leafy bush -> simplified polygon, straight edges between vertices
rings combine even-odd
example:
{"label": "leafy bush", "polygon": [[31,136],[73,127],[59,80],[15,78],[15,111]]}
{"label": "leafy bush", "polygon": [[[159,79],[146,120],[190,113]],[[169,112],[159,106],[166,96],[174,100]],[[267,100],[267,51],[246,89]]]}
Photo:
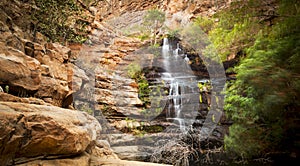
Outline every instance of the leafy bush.
{"label": "leafy bush", "polygon": [[130,78],[135,79],[137,79],[141,74],[142,70],[139,64],[135,63],[132,63],[128,65],[127,68],[127,74]]}
{"label": "leafy bush", "polygon": [[300,60],[300,29],[296,20],[300,17],[297,5],[293,7],[294,1],[281,1],[281,7],[287,5],[291,7],[288,9],[289,17],[283,17],[277,25],[273,27],[271,33],[262,35],[256,39],[255,44],[246,51],[248,55],[240,64],[236,69],[237,75],[237,81],[231,83],[227,91],[226,105],[225,109],[228,116],[235,122],[230,128],[230,134],[225,139],[226,150],[247,158],[249,158],[278,151],[291,153],[295,149],[300,149],[296,143],[299,138],[295,136],[300,127],[296,122],[300,116],[298,109],[300,105],[299,101],[300,93],[300,70],[299,66]]}
{"label": "leafy bush", "polygon": [[178,29],[173,29],[175,30],[169,30],[167,34],[168,34],[167,37],[167,38],[173,40],[171,39],[176,39],[180,37],[180,31],[182,30]]}
{"label": "leafy bush", "polygon": [[50,41],[57,42],[62,42],[67,41],[80,43],[84,42],[87,38],[87,33],[86,27],[89,23],[83,18],[87,17],[83,14],[83,8],[74,1],[76,0],[63,0],[65,1],[57,0],[35,0],[37,8],[33,11],[32,18],[36,24],[36,30],[48,37]]}
{"label": "leafy bush", "polygon": [[144,102],[145,105],[149,104],[149,92],[150,94],[149,84],[139,64],[135,63],[131,63],[131,64],[127,66],[127,74],[130,78],[135,79],[135,80],[138,84],[138,88],[139,92],[138,94],[140,99]]}
{"label": "leafy bush", "polygon": [[[204,32],[208,34],[212,46],[206,47],[208,49],[215,48],[222,61],[226,61],[228,56],[234,54],[234,55],[253,45],[256,37],[260,30],[263,30],[263,24],[258,21],[257,16],[260,10],[257,9],[259,5],[264,6],[262,1],[255,0],[251,0],[243,2],[239,1],[239,2],[232,3],[230,8],[223,10],[212,17],[214,18],[198,17],[194,21]],[[219,21],[214,22],[214,19]],[[205,51],[209,53],[209,50]]]}
{"label": "leafy bush", "polygon": [[202,16],[198,17],[193,21],[198,25],[199,25],[204,32],[207,33],[212,30],[214,25],[214,21],[213,20],[206,17],[200,17]]}

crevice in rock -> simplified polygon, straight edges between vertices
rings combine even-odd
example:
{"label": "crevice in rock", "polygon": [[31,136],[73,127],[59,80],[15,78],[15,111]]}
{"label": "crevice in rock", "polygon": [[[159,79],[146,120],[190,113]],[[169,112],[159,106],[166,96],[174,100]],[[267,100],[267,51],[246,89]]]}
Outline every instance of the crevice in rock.
{"label": "crevice in rock", "polygon": [[71,159],[78,158],[76,157],[80,157],[85,154],[83,153],[77,153],[79,154],[65,155],[56,155],[50,156],[52,155],[48,156],[39,156],[28,158],[18,158],[13,160],[13,163],[10,163],[9,166],[14,165],[24,164],[34,161],[40,160],[45,161],[54,160]]}
{"label": "crevice in rock", "polygon": [[24,97],[34,97],[34,94],[38,91],[36,90],[32,90],[24,89],[23,87],[10,85],[8,84],[0,84],[0,85],[4,91],[5,92],[12,95],[23,98]]}

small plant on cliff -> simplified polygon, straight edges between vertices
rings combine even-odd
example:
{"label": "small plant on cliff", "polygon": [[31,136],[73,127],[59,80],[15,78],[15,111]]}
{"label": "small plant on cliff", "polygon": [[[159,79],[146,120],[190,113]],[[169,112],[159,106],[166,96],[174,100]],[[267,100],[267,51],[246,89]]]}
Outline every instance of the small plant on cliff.
{"label": "small plant on cliff", "polygon": [[6,85],[5,88],[5,92],[8,93],[9,93],[9,85]]}
{"label": "small plant on cliff", "polygon": [[135,79],[136,79],[140,76],[138,75],[141,75],[141,68],[139,64],[135,63],[132,63],[128,65],[127,68],[127,74],[130,78]]}
{"label": "small plant on cliff", "polygon": [[168,39],[172,39],[171,40],[180,38],[181,29],[177,29],[171,30],[172,29],[169,30],[167,35]]}
{"label": "small plant on cliff", "polygon": [[139,64],[135,63],[133,63],[127,66],[127,75],[131,78],[135,80],[138,84],[138,88],[139,92],[138,93],[139,97],[144,103],[144,105],[148,105],[149,103],[149,92],[150,94],[149,84]]}

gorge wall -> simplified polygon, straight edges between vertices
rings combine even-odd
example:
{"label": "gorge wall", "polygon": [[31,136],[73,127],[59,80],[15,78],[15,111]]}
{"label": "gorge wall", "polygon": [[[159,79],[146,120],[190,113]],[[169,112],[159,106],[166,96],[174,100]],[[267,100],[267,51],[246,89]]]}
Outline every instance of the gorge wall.
{"label": "gorge wall", "polygon": [[[90,35],[86,43],[82,44],[67,43],[66,45],[51,42],[41,33],[34,30],[35,22],[31,20],[30,11],[36,7],[33,0],[25,1],[13,0],[15,1],[2,0],[0,4],[0,88],[0,141],[0,160],[2,165],[34,165],[38,164],[45,165],[78,165],[86,165],[99,164],[101,159],[118,159],[110,147],[102,133],[109,132],[109,126],[103,122],[101,118],[95,119],[104,111],[111,125],[122,132],[128,130],[128,125],[136,127],[147,126],[157,126],[157,124],[143,123],[126,120],[126,115],[133,117],[142,116],[143,104],[138,95],[138,84],[134,79],[128,78],[126,68],[130,63],[142,57],[138,54],[128,56],[150,42],[134,38],[126,37],[119,28],[128,26],[129,23],[139,23],[143,18],[143,11],[153,8],[157,8],[166,12],[167,19],[166,23],[170,28],[184,25],[198,15],[212,15],[218,10],[227,6],[228,1],[211,1],[161,0],[153,0],[149,1],[137,0],[121,1],[117,0],[103,1],[93,4],[87,5],[80,1],[76,2],[83,5],[88,17],[89,24],[87,28]],[[95,108],[91,108],[92,112],[88,110],[89,106],[83,104],[92,100],[87,91],[90,82],[94,82],[94,77],[96,80],[94,90]],[[88,67],[80,62],[86,62],[86,53],[97,56],[87,56],[94,58],[92,63],[97,66],[96,72],[91,74]],[[154,55],[143,55],[141,61],[149,61],[153,60]],[[116,22],[116,18],[123,18],[122,22]],[[77,108],[89,112],[78,111]],[[87,113],[93,114],[95,118]]]}
{"label": "gorge wall", "polygon": [[[45,36],[39,32],[33,33],[31,28],[32,24],[29,11],[35,6],[31,1],[1,1],[0,20],[1,27],[0,48],[0,82],[1,90],[0,94],[1,98],[0,111],[1,116],[0,121],[0,138],[1,142],[0,151],[0,161],[1,165],[76,165],[90,165],[91,157],[104,159],[108,158],[115,159],[119,159],[112,151],[107,142],[99,140],[101,131],[101,127],[97,120],[93,117],[84,112],[75,111],[72,107],[72,93],[77,92],[88,79],[84,71],[72,63],[72,59],[73,53],[71,49],[58,43],[52,43],[48,42]],[[77,86],[72,86],[74,84],[74,79]]]}

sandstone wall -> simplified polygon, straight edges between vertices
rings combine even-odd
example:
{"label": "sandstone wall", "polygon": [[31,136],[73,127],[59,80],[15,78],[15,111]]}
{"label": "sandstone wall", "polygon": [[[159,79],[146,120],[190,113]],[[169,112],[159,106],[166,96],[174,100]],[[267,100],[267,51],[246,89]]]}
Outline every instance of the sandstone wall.
{"label": "sandstone wall", "polygon": [[99,122],[93,117],[82,111],[72,110],[73,94],[81,90],[89,79],[85,71],[76,66],[74,62],[76,53],[69,48],[58,43],[54,43],[48,42],[45,36],[38,32],[34,33],[31,28],[32,22],[29,13],[34,6],[33,1],[7,1],[0,1],[0,84],[1,88],[0,97],[0,165],[90,165],[91,157],[98,158],[108,158],[119,159],[111,150],[108,143],[99,141],[101,129]]}

